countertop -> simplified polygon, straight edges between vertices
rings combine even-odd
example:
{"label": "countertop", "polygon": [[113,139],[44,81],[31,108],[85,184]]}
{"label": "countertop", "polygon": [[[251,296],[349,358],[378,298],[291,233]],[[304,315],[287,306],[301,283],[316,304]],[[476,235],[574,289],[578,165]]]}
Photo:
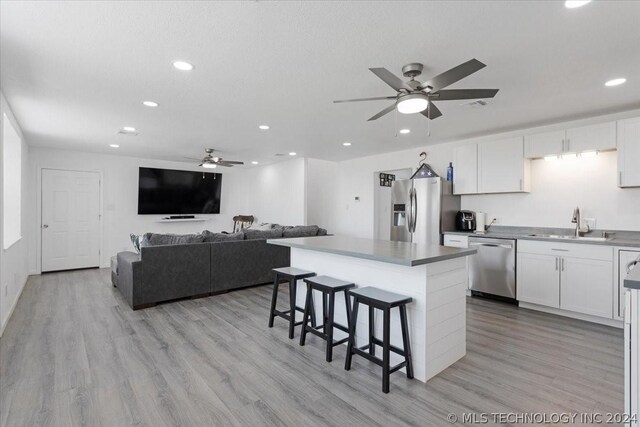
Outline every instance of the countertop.
{"label": "countertop", "polygon": [[453,248],[436,245],[416,244],[417,243],[376,240],[333,235],[329,236],[307,237],[284,239],[269,239],[266,243],[335,254],[407,266],[417,266],[475,254],[478,250]]}
{"label": "countertop", "polygon": [[591,236],[599,237],[602,231],[606,231],[611,238],[604,241],[580,240],[530,236],[531,234],[573,235],[573,229],[551,228],[519,227],[493,226],[484,234],[476,234],[472,232],[460,231],[447,231],[443,234],[461,235],[477,237],[510,239],[523,240],[532,240],[582,244],[613,246],[630,247],[635,247],[640,248],[640,232],[630,231],[608,230],[596,230],[586,235]]}
{"label": "countertop", "polygon": [[624,285],[626,288],[635,289],[640,289],[640,265],[637,265],[626,277],[624,281]]}

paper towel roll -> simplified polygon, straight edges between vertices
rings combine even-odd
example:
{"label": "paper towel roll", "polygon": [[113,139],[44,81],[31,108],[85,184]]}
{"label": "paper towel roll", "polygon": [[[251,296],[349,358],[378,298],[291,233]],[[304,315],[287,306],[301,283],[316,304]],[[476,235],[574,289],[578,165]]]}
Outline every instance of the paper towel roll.
{"label": "paper towel roll", "polygon": [[476,231],[483,232],[485,232],[486,218],[486,214],[483,212],[476,212]]}

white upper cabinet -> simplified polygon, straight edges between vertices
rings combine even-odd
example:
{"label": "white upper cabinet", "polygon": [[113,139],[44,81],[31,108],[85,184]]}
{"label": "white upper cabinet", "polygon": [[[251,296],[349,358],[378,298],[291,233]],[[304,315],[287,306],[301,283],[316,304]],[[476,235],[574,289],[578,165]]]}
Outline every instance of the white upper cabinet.
{"label": "white upper cabinet", "polygon": [[525,136],[524,141],[525,146],[524,151],[526,158],[540,158],[551,155],[559,155],[563,153],[565,137],[565,130],[560,130]]}
{"label": "white upper cabinet", "polygon": [[618,187],[640,187],[640,117],[617,121],[618,143]]}
{"label": "white upper cabinet", "polygon": [[598,151],[611,150],[616,148],[616,122],[608,122],[599,124],[569,129],[566,132],[566,145],[565,152],[578,153],[588,151]]}
{"label": "white upper cabinet", "polygon": [[478,192],[478,144],[470,144],[461,146],[455,147],[454,152],[454,173],[453,190],[454,194],[474,194]]}
{"label": "white upper cabinet", "polygon": [[603,151],[616,149],[616,122],[608,122],[593,125],[534,134],[525,136],[525,148],[524,152],[526,158],[541,158],[546,156],[559,155],[566,153],[579,153],[589,151]]}
{"label": "white upper cabinet", "polygon": [[478,146],[478,193],[487,193],[528,192],[529,188],[530,162],[524,158],[524,144],[523,137],[516,137],[481,143]]}

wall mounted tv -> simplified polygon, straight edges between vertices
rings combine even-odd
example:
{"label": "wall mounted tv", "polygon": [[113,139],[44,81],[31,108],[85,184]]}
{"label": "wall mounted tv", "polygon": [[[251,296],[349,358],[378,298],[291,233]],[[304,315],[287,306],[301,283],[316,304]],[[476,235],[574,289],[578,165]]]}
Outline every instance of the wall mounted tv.
{"label": "wall mounted tv", "polygon": [[189,214],[220,214],[222,174],[139,167],[138,214],[182,215]]}

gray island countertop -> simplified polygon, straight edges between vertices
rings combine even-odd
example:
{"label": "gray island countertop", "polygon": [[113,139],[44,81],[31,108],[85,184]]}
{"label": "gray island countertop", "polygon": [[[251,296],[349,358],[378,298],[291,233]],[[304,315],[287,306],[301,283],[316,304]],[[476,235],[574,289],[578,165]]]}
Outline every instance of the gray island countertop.
{"label": "gray island countertop", "polygon": [[347,256],[408,266],[417,266],[476,254],[476,249],[463,249],[446,247],[437,245],[419,244],[415,243],[377,240],[333,235],[334,236],[326,236],[274,239],[266,240],[270,244],[279,245]]}

